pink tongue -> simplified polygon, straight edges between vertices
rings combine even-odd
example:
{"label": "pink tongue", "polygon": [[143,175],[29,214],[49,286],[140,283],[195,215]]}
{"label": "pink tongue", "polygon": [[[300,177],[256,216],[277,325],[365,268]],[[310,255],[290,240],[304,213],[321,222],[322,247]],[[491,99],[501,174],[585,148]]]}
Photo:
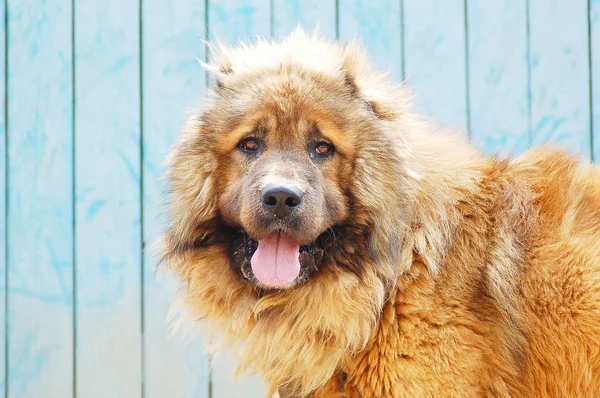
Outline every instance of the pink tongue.
{"label": "pink tongue", "polygon": [[300,272],[299,251],[299,246],[289,237],[285,233],[275,232],[268,237],[258,242],[258,247],[251,259],[251,267],[256,278],[263,284],[270,287],[277,287],[286,285],[292,283],[298,276]]}

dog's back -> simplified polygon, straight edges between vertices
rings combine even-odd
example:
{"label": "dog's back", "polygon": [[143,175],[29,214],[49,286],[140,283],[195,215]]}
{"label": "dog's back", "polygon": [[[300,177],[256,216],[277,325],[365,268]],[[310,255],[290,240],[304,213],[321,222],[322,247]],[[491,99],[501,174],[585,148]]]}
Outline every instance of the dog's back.
{"label": "dog's back", "polygon": [[537,152],[531,158],[522,160],[520,164],[532,185],[532,190],[539,196],[534,200],[539,209],[538,235],[527,257],[520,289],[523,302],[524,332],[528,350],[525,356],[525,370],[527,390],[531,395],[550,396],[600,396],[600,170],[596,167],[578,165],[574,159],[552,152],[545,154]]}

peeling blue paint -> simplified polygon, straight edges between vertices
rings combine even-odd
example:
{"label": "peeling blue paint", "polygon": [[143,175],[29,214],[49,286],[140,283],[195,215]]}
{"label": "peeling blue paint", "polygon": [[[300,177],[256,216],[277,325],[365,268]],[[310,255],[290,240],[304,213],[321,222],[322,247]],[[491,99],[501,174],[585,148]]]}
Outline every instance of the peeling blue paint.
{"label": "peeling blue paint", "polygon": [[118,72],[120,70],[127,65],[133,61],[133,56],[126,56],[118,59],[118,61],[108,68],[107,73],[110,74]]}
{"label": "peeling blue paint", "polygon": [[99,199],[101,200],[96,200],[89,205],[88,210],[88,220],[91,220],[106,204],[106,200]]}
{"label": "peeling blue paint", "polygon": [[139,181],[139,172],[136,165],[135,167],[129,158],[122,150],[119,149],[115,151],[115,152],[122,161],[125,166],[128,173],[130,177],[133,181]]}

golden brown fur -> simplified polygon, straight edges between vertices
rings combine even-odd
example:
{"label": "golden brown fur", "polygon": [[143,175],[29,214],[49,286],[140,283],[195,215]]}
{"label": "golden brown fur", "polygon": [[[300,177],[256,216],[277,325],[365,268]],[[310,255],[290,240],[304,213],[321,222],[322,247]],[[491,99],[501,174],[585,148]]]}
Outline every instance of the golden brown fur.
{"label": "golden brown fur", "polygon": [[[204,108],[191,116],[169,161],[169,227],[164,240],[164,260],[187,285],[177,309],[184,312],[184,321],[201,318],[224,340],[217,346],[234,348],[241,370],[260,371],[271,388],[291,396],[401,397],[430,396],[600,396],[600,171],[557,150],[533,150],[510,162],[482,156],[467,144],[411,113],[410,97],[405,87],[392,85],[372,71],[357,45],[344,46],[297,33],[282,42],[232,49],[220,48],[210,66],[216,81]],[[259,123],[267,132],[269,143],[294,142],[306,136],[301,123],[314,120],[340,153],[318,169],[317,187],[328,187],[310,208],[317,222],[304,224],[298,239],[336,225],[338,235],[324,265],[305,283],[281,290],[267,290],[234,273],[225,239],[220,239],[221,223],[243,227],[252,234],[262,234],[254,211],[244,209],[247,191],[241,182],[258,167],[240,158],[234,149],[246,130]],[[333,200],[336,206],[320,206]]]}

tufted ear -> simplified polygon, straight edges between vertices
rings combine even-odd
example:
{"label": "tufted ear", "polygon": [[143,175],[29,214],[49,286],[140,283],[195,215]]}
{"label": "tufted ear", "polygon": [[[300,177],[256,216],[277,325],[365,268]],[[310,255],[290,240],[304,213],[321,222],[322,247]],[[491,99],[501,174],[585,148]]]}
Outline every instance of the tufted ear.
{"label": "tufted ear", "polygon": [[217,39],[214,46],[211,42],[205,40],[203,41],[208,51],[208,58],[207,62],[198,59],[198,61],[203,68],[208,72],[209,77],[214,83],[214,88],[218,90],[224,87],[223,80],[225,77],[233,72],[231,60],[226,46],[221,41]]}
{"label": "tufted ear", "polygon": [[212,134],[204,123],[199,115],[191,116],[184,126],[180,139],[167,158],[167,207],[166,212],[169,222],[169,227],[164,238],[164,257],[168,258],[183,253],[198,244],[198,242],[207,238],[214,231],[216,224],[216,211],[217,207],[213,175],[217,161],[213,152],[206,149],[212,147]]}
{"label": "tufted ear", "polygon": [[353,94],[356,95],[366,102],[377,117],[383,120],[392,120],[398,118],[404,111],[408,112],[411,106],[411,96],[407,94],[406,89],[403,84],[393,84],[388,81],[385,74],[379,74],[373,73],[372,68],[365,51],[358,40],[354,40],[344,46],[341,68],[344,75],[346,85],[351,88]]}

